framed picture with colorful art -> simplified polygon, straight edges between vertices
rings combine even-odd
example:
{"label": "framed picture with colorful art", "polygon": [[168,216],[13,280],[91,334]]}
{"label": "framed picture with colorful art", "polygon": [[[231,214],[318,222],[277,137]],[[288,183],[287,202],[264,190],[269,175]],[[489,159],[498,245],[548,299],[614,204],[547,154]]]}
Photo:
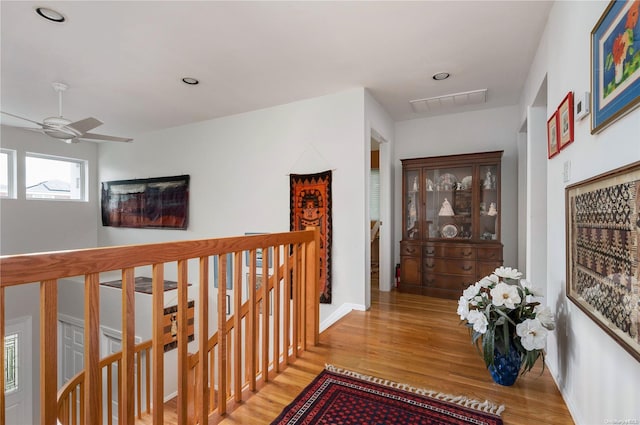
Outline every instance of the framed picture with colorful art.
{"label": "framed picture with colorful art", "polygon": [[573,103],[573,93],[569,92],[561,103],[558,109],[558,131],[559,149],[561,150],[574,140],[574,126]]}
{"label": "framed picture with colorful art", "polygon": [[547,123],[547,129],[548,151],[548,157],[549,159],[558,154],[560,150],[558,140],[558,111],[556,110],[548,120]]}
{"label": "framed picture with colorful art", "polygon": [[640,104],[640,26],[639,21],[640,1],[611,1],[601,17],[591,32],[591,107],[591,133],[595,134],[629,112]]}
{"label": "framed picture with colorful art", "polygon": [[640,362],[640,332],[638,328],[638,318],[640,314],[640,304],[637,297],[640,292],[639,265],[640,261],[640,161],[568,186],[565,190],[566,200],[566,294],[583,312]]}

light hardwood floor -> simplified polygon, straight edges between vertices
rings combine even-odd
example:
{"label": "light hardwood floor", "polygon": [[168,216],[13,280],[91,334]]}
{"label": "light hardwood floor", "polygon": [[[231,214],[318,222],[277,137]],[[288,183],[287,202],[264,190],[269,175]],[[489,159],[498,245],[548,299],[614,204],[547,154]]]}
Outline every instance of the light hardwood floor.
{"label": "light hardwood floor", "polygon": [[457,301],[391,292],[379,292],[375,286],[372,290],[372,307],[366,312],[353,311],[320,335],[320,345],[309,349],[304,355],[254,395],[238,406],[222,420],[221,424],[269,424],[324,367],[326,363],[394,381],[451,394],[460,395],[506,405],[502,417],[505,425],[554,424],[573,424],[570,414],[548,370],[540,374],[541,366],[519,379],[513,387],[503,387],[493,382],[474,346],[471,345],[467,328],[460,324],[456,311]]}

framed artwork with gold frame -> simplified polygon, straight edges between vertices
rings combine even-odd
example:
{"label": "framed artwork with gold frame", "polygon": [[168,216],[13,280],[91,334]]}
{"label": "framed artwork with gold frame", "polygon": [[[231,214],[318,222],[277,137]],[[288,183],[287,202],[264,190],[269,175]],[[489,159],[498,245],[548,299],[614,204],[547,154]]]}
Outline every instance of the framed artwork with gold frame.
{"label": "framed artwork with gold frame", "polygon": [[565,190],[566,204],[567,297],[574,303],[590,318],[635,358],[640,362],[640,304],[637,297],[640,291],[640,161],[568,186]]}
{"label": "framed artwork with gold frame", "polygon": [[548,120],[547,123],[547,129],[548,151],[548,157],[549,159],[553,157],[558,154],[560,150],[558,140],[558,111],[556,110]]}
{"label": "framed artwork with gold frame", "polygon": [[569,92],[565,97],[558,108],[558,130],[559,150],[563,149],[574,140],[573,92]]}

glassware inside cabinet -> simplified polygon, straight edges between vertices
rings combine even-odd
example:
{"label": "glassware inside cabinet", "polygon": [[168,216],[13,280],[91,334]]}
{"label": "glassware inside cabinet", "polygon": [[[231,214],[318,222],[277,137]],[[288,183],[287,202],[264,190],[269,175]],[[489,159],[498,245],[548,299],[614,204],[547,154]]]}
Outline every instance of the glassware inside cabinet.
{"label": "glassware inside cabinet", "polygon": [[497,170],[497,166],[493,165],[480,167],[480,204],[478,209],[480,216],[480,239],[485,240],[496,240],[499,238],[497,225],[500,208],[498,200]]}
{"label": "glassware inside cabinet", "polygon": [[420,239],[419,216],[420,218],[420,202],[419,193],[421,184],[420,183],[420,174],[419,170],[407,170],[405,176],[406,204],[405,229],[405,235],[406,239]]}
{"label": "glassware inside cabinet", "polygon": [[458,167],[460,168],[431,169],[426,171],[425,191],[426,195],[426,216],[429,238],[445,238],[470,239],[472,235],[472,173],[472,167]]}

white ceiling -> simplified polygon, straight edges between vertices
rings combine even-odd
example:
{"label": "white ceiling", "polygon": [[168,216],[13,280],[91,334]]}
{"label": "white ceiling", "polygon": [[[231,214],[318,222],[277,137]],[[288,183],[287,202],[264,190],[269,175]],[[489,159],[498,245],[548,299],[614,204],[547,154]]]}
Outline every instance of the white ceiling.
{"label": "white ceiling", "polygon": [[[517,104],[552,3],[545,1],[304,2],[120,1],[37,2],[0,1],[1,27],[0,109],[38,121],[57,114],[57,97],[50,84],[57,80],[70,85],[64,96],[64,117],[75,121],[92,115],[105,123],[95,132],[135,138],[140,133],[249,111],[364,86],[397,122],[435,113],[413,113],[409,100],[488,88],[486,103],[438,111],[447,113]],[[37,6],[53,7],[67,18],[63,24],[48,22],[34,13]],[[430,77],[441,70],[452,74],[448,80],[437,82]],[[200,85],[186,86],[180,79],[186,76],[199,78]],[[3,117],[3,123],[25,125]]]}

